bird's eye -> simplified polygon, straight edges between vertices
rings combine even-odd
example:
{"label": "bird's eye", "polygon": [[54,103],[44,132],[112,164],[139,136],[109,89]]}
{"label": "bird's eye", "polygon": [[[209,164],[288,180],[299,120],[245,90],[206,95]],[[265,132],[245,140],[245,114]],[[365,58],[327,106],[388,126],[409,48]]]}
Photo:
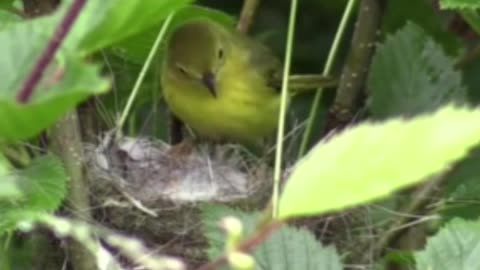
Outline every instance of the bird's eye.
{"label": "bird's eye", "polygon": [[220,48],[218,51],[218,58],[221,59],[223,58],[224,54],[223,49]]}

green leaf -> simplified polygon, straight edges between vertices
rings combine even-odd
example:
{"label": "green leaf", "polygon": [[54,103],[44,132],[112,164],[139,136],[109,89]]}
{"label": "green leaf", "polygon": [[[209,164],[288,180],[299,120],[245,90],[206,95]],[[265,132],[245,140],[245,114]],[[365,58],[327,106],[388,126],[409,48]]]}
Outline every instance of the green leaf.
{"label": "green leaf", "polygon": [[455,217],[461,217],[465,219],[475,219],[480,217],[480,214],[477,203],[480,198],[480,172],[479,168],[480,160],[480,148],[476,147],[467,157],[457,164],[456,164],[454,169],[446,175],[444,182],[447,184],[445,190],[444,197],[445,199],[441,209],[440,208],[442,217],[445,221]]}
{"label": "green leaf", "polygon": [[20,197],[22,195],[15,182],[7,178],[5,180],[4,176],[0,175],[0,200],[7,198],[9,199],[16,198]]}
{"label": "green leaf", "polygon": [[445,180],[447,184],[446,191],[450,199],[459,200],[471,200],[480,199],[480,172],[479,168],[480,162],[480,148],[476,146],[475,150],[470,153],[469,156],[456,165],[454,170],[448,174],[448,176]]}
{"label": "green leaf", "polygon": [[0,9],[3,9],[12,7],[12,5],[14,1],[15,0],[0,0]]}
{"label": "green leaf", "polygon": [[383,119],[394,116],[405,115],[411,116],[419,113],[432,111],[448,103],[455,102],[462,103],[466,96],[466,89],[462,86],[461,74],[453,69],[453,60],[446,56],[441,47],[434,42],[422,29],[414,24],[408,23],[405,27],[386,39],[385,43],[379,46],[373,60],[368,78],[368,86],[371,97],[369,101],[369,108],[372,114],[377,118]]}
{"label": "green leaf", "polygon": [[350,129],[315,147],[308,156],[297,165],[287,182],[280,200],[279,211],[279,218],[319,214],[356,205],[386,196],[399,189],[419,182],[434,174],[447,169],[454,162],[464,157],[472,147],[480,141],[480,110],[473,110],[448,106],[432,114],[419,116],[408,120],[401,118],[389,120],[384,123],[365,123]]}
{"label": "green leaf", "polygon": [[0,154],[0,200],[4,198],[17,198],[21,196],[21,193],[18,187],[14,181],[8,176],[11,172],[12,168],[12,166],[5,156],[1,153]]}
{"label": "green leaf", "polygon": [[411,22],[421,27],[426,32],[436,41],[444,47],[448,55],[454,56],[458,55],[459,51],[464,48],[464,43],[454,32],[445,30],[445,18],[438,15],[438,9],[432,8],[432,4],[429,0],[409,1],[407,5],[404,1],[389,1],[388,5],[386,5],[384,13],[382,17],[382,28],[380,32],[382,33],[382,38],[397,31],[405,26],[406,22]]}
{"label": "green leaf", "polygon": [[109,46],[114,43],[159,24],[164,19],[172,12],[183,7],[193,0],[145,0],[141,1],[121,0],[103,0],[101,1],[88,1],[74,26],[73,30],[69,37],[68,43],[78,44],[82,54],[86,55],[90,53]]}
{"label": "green leaf", "polygon": [[2,213],[2,217],[0,220],[0,234],[6,231],[14,229],[17,223],[23,219],[31,217],[37,214],[54,211],[60,206],[66,194],[66,183],[68,179],[62,164],[57,158],[51,155],[35,159],[30,166],[23,170],[12,172],[8,177],[19,183],[20,188],[23,196],[19,200],[0,201],[0,213]]}
{"label": "green leaf", "polygon": [[21,18],[15,14],[1,10],[0,11],[0,31],[1,31],[13,24],[21,21]]}
{"label": "green leaf", "polygon": [[[149,29],[124,40],[113,46],[112,52],[131,62],[139,64],[143,64],[156,38],[161,27],[161,23]],[[228,27],[233,27],[235,22],[234,18],[227,14],[217,10],[195,5],[189,5],[179,10],[175,15],[171,23],[167,33],[167,37],[175,28],[189,20],[200,18],[207,18],[215,21]],[[164,48],[160,48],[160,53],[164,53]]]}
{"label": "green leaf", "polygon": [[[82,63],[78,60],[72,58],[67,60],[63,68],[52,69],[46,74],[44,83],[38,86],[34,95],[29,103],[25,105],[20,104],[15,100],[15,95],[21,87],[21,77],[13,78],[9,81],[5,80],[0,80],[0,138],[8,140],[13,140],[26,139],[36,135],[42,130],[48,127],[66,112],[80,102],[84,100],[91,95],[101,93],[108,89],[109,83],[98,76],[99,71],[96,66]],[[55,81],[57,75],[59,80]],[[0,69],[5,66],[0,66]],[[10,71],[9,74],[14,73]]]}
{"label": "green leaf", "polygon": [[15,97],[22,87],[24,81],[33,68],[36,61],[39,57],[51,36],[52,28],[48,26],[52,18],[46,17],[40,19],[13,24],[5,30],[0,32],[0,50],[1,54],[0,69],[2,76],[0,83],[0,139],[15,140],[30,138],[49,126],[71,108],[91,95],[105,92],[109,86],[109,82],[99,77],[99,70],[95,65],[87,64],[67,50],[58,51],[55,61],[43,74],[43,79],[37,87],[31,99],[28,104],[19,104]]}
{"label": "green leaf", "polygon": [[[322,246],[309,231],[286,226],[272,233],[264,242],[254,249],[252,254],[255,259],[257,265],[257,269],[269,269],[273,270],[294,269],[299,269],[306,270],[310,269],[337,270],[343,269],[342,264],[335,248]],[[248,213],[231,209],[224,206],[215,206],[211,205],[202,208],[202,218],[204,227],[204,233],[209,243],[209,247],[208,254],[211,259],[216,258],[222,254],[224,243],[224,237],[222,232],[218,226],[219,221],[224,217],[229,216],[234,216],[240,219],[244,227],[245,235],[250,235],[255,231],[260,216],[259,213]]]}
{"label": "green leaf", "polygon": [[440,5],[442,9],[476,9],[480,8],[480,2],[476,0],[440,0]]}
{"label": "green leaf", "polygon": [[415,253],[415,258],[418,270],[433,270],[471,269],[480,269],[480,221],[470,222],[459,219],[454,219],[443,228],[435,236],[428,239],[426,249]]}

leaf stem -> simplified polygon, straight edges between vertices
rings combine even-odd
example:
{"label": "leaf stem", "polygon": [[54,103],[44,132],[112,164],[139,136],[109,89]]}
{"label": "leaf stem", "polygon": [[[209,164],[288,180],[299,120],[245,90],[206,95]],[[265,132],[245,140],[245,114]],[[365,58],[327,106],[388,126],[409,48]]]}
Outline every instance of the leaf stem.
{"label": "leaf stem", "polygon": [[[343,14],[333,42],[327,58],[327,59],[322,75],[327,76],[329,75],[333,66],[335,58],[336,58],[341,40],[342,40],[348,21],[352,14],[353,8],[357,0],[349,0]],[[314,98],[308,119],[305,131],[304,132],[299,152],[299,160],[305,154],[310,138],[312,132],[313,124],[315,120],[315,114],[317,113],[320,101],[322,94],[322,89],[318,89]]]}
{"label": "leaf stem", "polygon": [[116,135],[118,138],[121,134],[122,127],[123,127],[133,105],[133,103],[139,91],[141,85],[152,62],[160,44],[163,39],[172,20],[174,16],[175,12],[173,12],[168,15],[159,32],[156,39],[142,68],[136,81],[128,100],[126,105],[118,122],[116,128]]}
{"label": "leaf stem", "polygon": [[289,77],[291,62],[293,47],[293,43],[295,28],[296,15],[298,0],[292,0],[290,10],[288,30],[283,76],[283,80],[281,92],[281,102],[277,136],[275,161],[274,172],[273,187],[272,204],[273,218],[277,217],[278,213],[279,188],[280,184],[282,167],[283,141],[286,120],[285,119],[288,104],[288,95]]}
{"label": "leaf stem", "polygon": [[17,101],[21,103],[27,103],[31,97],[37,85],[42,78],[44,72],[52,60],[54,56],[79,14],[87,0],[74,0],[61,22],[58,26],[44,51],[26,80],[25,80],[23,85],[17,96]]}

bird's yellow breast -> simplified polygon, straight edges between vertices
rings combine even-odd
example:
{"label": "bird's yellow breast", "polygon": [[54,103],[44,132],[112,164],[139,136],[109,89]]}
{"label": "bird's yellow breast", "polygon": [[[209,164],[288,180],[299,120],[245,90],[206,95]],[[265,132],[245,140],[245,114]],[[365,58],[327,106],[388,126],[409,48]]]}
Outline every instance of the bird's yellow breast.
{"label": "bird's yellow breast", "polygon": [[277,126],[280,100],[279,94],[268,86],[265,78],[245,62],[245,56],[238,52],[233,52],[217,75],[217,97],[210,95],[207,90],[176,79],[167,72],[163,73],[163,88],[165,99],[173,113],[188,125],[200,136],[208,139],[234,141],[249,144],[257,144],[264,138],[272,134]]}

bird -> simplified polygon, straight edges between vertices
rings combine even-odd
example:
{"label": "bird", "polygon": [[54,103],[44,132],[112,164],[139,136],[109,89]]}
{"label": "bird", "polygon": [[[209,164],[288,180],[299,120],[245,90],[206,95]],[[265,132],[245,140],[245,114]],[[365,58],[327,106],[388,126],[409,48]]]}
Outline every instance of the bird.
{"label": "bird", "polygon": [[168,39],[166,47],[166,53],[163,59],[161,75],[161,86],[166,103],[175,116],[190,127],[198,137],[217,142],[235,142],[250,146],[259,146],[275,131],[279,117],[282,64],[269,48],[257,41],[233,29],[228,28],[212,20],[204,18],[188,21],[174,29]]}

